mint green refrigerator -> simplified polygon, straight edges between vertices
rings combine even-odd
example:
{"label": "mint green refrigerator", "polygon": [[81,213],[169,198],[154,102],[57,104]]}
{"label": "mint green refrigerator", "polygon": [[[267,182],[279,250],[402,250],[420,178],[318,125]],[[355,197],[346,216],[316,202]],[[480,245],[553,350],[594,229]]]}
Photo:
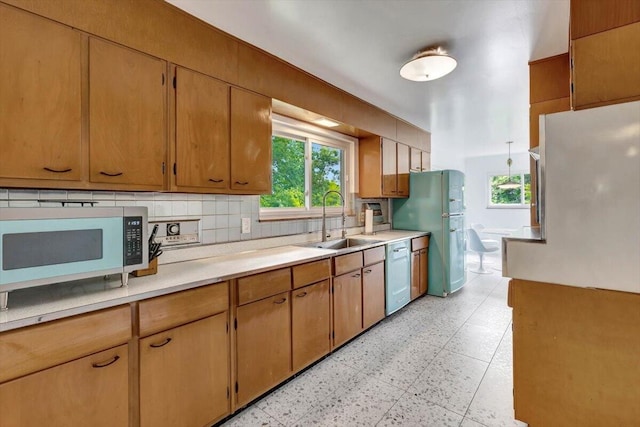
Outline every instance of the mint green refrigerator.
{"label": "mint green refrigerator", "polygon": [[406,199],[394,199],[392,223],[394,229],[426,231],[431,232],[428,255],[428,294],[443,297],[460,289],[466,281],[465,254],[464,178],[464,174],[456,170],[444,170],[410,174],[410,197]]}

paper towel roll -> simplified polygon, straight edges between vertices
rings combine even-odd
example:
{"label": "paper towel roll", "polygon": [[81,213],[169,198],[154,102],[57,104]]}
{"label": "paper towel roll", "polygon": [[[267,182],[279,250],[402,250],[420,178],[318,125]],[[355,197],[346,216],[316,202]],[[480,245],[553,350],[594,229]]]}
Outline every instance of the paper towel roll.
{"label": "paper towel roll", "polygon": [[365,214],[365,234],[372,234],[373,232],[373,210],[369,209],[366,209]]}

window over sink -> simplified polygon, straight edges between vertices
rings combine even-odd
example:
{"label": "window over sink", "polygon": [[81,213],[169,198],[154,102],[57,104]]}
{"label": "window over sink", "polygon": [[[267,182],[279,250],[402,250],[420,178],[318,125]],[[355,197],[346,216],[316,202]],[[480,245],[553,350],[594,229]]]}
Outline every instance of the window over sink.
{"label": "window over sink", "polygon": [[[260,196],[260,218],[271,219],[320,216],[322,212],[322,200],[325,193],[330,190],[338,191],[344,195],[346,205],[345,211],[350,212],[352,198],[355,151],[357,139],[296,120],[274,114],[273,119],[272,150],[272,194]],[[326,199],[327,212],[332,215],[342,211],[340,196],[335,193],[330,193]]]}

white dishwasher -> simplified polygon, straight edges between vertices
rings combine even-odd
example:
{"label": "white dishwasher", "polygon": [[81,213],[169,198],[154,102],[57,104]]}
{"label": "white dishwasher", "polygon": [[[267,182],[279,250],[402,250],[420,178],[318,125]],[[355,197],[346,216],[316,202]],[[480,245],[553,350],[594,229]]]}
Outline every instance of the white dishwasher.
{"label": "white dishwasher", "polygon": [[386,244],[386,282],[385,286],[386,296],[386,314],[387,316],[403,307],[410,302],[410,252],[409,248],[410,240],[406,240],[398,242]]}

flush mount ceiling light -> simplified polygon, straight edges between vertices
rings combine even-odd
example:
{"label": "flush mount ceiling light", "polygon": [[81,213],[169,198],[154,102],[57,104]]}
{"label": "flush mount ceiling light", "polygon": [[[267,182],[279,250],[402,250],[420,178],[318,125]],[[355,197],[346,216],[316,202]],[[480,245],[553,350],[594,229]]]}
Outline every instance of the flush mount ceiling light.
{"label": "flush mount ceiling light", "polygon": [[456,68],[457,62],[454,58],[450,56],[440,47],[432,47],[415,54],[411,60],[404,64],[400,70],[400,74],[403,78],[414,81],[428,81],[440,78],[448,74]]}
{"label": "flush mount ceiling light", "polygon": [[333,121],[326,118],[320,118],[312,121],[314,123],[321,126],[328,127],[335,127],[339,125],[339,123]]}
{"label": "flush mount ceiling light", "polygon": [[508,176],[508,181],[504,183],[497,186],[500,189],[513,189],[520,188],[520,184],[513,181],[512,182],[510,170],[512,164],[512,160],[510,156],[510,147],[513,142],[514,141],[507,141],[508,147],[508,153],[509,151],[507,162],[509,175]]}

